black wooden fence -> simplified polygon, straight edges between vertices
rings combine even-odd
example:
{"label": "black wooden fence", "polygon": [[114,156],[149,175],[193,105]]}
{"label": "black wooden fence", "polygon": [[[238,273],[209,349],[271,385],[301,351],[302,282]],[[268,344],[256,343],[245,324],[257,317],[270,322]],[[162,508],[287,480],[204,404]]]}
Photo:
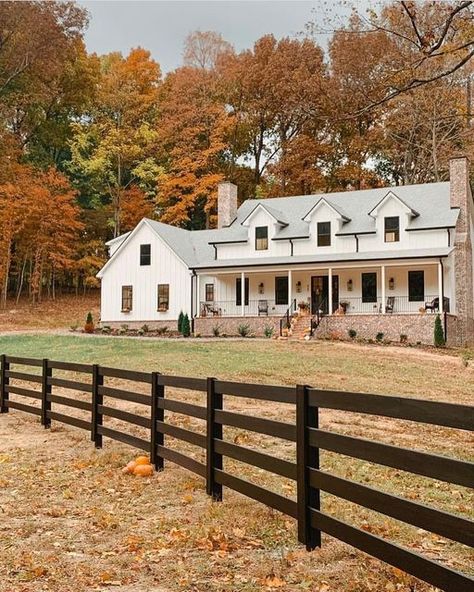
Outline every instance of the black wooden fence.
{"label": "black wooden fence", "polygon": [[[321,390],[301,385],[296,388],[224,381],[213,378],[201,379],[119,369],[93,365],[14,357],[2,355],[0,373],[0,413],[15,409],[38,415],[46,428],[56,421],[89,431],[96,447],[101,447],[104,436],[148,452],[157,469],[162,470],[166,459],[205,478],[207,493],[220,501],[225,486],[296,519],[298,523],[298,538],[310,550],[321,545],[321,531],[444,590],[459,592],[474,590],[474,578],[342,521],[324,512],[319,495],[322,491],[465,545],[474,546],[474,522],[467,519],[348,480],[321,470],[319,464],[321,449],[465,487],[474,487],[474,463],[403,448],[323,430],[318,425],[320,408],[380,416],[465,430],[474,431],[474,407],[462,405],[405,398]],[[222,426],[230,426],[296,442],[297,462],[292,462],[224,440]],[[297,486],[296,501],[226,472],[223,467],[224,456],[296,481]],[[223,404],[225,395],[296,405],[296,424],[250,416],[225,410]],[[206,436],[165,422],[165,410],[206,421]],[[204,449],[207,455],[205,464],[175,450],[165,443],[166,435]],[[171,399],[165,396],[166,386],[206,393],[206,406]],[[149,438],[145,439],[107,427],[103,422],[108,416],[150,430]],[[150,408],[147,417],[105,405],[104,397],[132,402]],[[109,377],[147,385],[149,395],[104,385]],[[90,401],[54,394],[53,387],[90,394]],[[54,404],[87,412],[87,420],[54,411]],[[70,371],[84,376],[87,382],[55,377],[55,371]],[[40,407],[14,400],[14,395],[40,400]],[[18,371],[17,366],[38,368],[32,372]],[[24,382],[38,384],[41,389],[25,388]]]}

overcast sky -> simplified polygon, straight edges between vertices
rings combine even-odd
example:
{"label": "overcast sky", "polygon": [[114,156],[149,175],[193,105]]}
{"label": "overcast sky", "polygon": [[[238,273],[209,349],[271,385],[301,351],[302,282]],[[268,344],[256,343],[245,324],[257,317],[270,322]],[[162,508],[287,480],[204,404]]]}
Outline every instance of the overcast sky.
{"label": "overcast sky", "polygon": [[[321,16],[328,3],[321,0],[221,0],[213,1],[205,0],[165,1],[153,0],[149,1],[134,0],[83,0],[79,3],[87,8],[90,14],[90,25],[85,37],[88,50],[101,54],[119,50],[125,54],[133,47],[141,46],[151,51],[152,55],[160,63],[163,73],[181,65],[183,42],[188,33],[197,29],[218,31],[239,50],[250,47],[262,35],[272,33],[277,37],[294,36],[303,31],[306,23],[314,17],[313,8]],[[320,37],[319,42],[324,44],[324,37]]]}

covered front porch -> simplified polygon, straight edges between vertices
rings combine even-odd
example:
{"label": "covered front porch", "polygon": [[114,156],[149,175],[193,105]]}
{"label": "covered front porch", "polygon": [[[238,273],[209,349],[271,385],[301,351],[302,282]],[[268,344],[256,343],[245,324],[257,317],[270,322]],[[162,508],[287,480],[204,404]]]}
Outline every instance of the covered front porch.
{"label": "covered front porch", "polygon": [[434,313],[454,312],[454,302],[450,291],[449,266],[441,260],[424,260],[426,261],[386,262],[366,264],[362,266],[340,264],[326,267],[276,269],[272,272],[265,269],[251,269],[216,272],[212,275],[197,274],[197,292],[199,296],[197,304],[196,316],[201,318],[234,317],[248,318],[261,317],[282,317],[295,314],[311,316],[376,315],[402,314],[419,315]]}

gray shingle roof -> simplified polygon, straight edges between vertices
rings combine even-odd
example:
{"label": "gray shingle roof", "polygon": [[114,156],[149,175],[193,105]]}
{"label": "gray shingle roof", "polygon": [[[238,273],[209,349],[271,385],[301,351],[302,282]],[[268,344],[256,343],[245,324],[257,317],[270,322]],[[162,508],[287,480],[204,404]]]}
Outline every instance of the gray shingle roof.
{"label": "gray shingle roof", "polygon": [[[243,266],[247,264],[257,264],[256,259],[215,260],[214,243],[247,241],[249,231],[241,224],[260,203],[267,211],[284,225],[277,228],[275,240],[309,237],[309,224],[302,219],[323,198],[348,221],[343,224],[340,234],[371,233],[375,231],[375,219],[368,214],[389,192],[393,193],[419,215],[410,219],[407,230],[454,227],[459,213],[458,209],[450,207],[449,182],[380,188],[366,190],[277,198],[261,200],[252,199],[244,202],[240,207],[236,218],[229,227],[221,229],[191,231],[150,220],[146,221],[153,229],[190,268],[220,267],[225,266]],[[340,256],[340,260],[361,260],[395,258],[446,256],[447,249],[434,249],[414,251],[394,251],[374,253],[345,253]],[[325,256],[265,258],[258,258],[258,264],[314,263],[339,260],[337,255]]]}
{"label": "gray shingle roof", "polygon": [[[398,197],[409,207],[420,215],[411,219],[409,229],[454,227],[458,216],[458,210],[450,208],[449,182],[437,183],[388,187],[364,190],[290,197],[266,199],[264,204],[282,212],[288,220],[288,226],[280,230],[274,238],[281,239],[299,236],[304,237],[309,236],[309,225],[301,219],[323,198],[339,212],[350,220],[342,226],[341,234],[368,233],[375,231],[375,219],[368,214],[390,191]],[[249,214],[261,200],[246,200],[239,209],[237,218],[229,228],[239,225]]]}

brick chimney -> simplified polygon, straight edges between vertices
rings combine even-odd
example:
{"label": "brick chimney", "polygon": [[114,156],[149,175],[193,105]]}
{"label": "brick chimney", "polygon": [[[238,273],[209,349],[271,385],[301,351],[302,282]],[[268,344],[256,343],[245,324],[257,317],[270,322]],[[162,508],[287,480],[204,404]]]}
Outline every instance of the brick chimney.
{"label": "brick chimney", "polygon": [[230,225],[237,216],[237,186],[229,181],[223,181],[218,186],[218,228],[222,228]]}
{"label": "brick chimney", "polygon": [[465,156],[451,158],[449,163],[450,171],[450,203],[451,207],[456,207],[460,208],[460,213],[456,230],[457,232],[467,232],[469,228],[469,216],[472,206],[472,197],[469,180],[469,159]]}
{"label": "brick chimney", "polygon": [[471,223],[473,211],[473,203],[469,177],[469,160],[465,155],[450,159],[450,207],[460,208],[459,215],[456,225],[454,245],[455,249],[454,260],[456,315],[458,319],[457,330],[457,345],[464,345],[474,340],[474,312],[473,291],[474,287],[473,266],[473,257],[471,233]]}

